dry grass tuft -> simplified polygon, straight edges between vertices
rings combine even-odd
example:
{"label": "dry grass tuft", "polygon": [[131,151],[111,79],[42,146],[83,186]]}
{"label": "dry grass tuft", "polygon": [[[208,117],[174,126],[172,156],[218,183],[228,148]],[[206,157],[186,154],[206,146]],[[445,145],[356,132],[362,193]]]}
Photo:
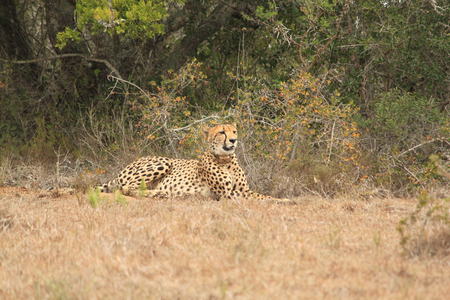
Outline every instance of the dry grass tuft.
{"label": "dry grass tuft", "polygon": [[2,209],[1,211],[0,209],[0,232],[8,229],[12,227],[14,223],[13,218],[6,209]]}
{"label": "dry grass tuft", "polygon": [[433,219],[429,219],[419,226],[416,224],[408,224],[407,233],[400,231],[402,235],[402,241],[401,243],[405,254],[412,258],[417,257],[436,257],[446,259],[450,259],[450,224],[443,224],[439,223],[437,225]]}
{"label": "dry grass tuft", "polygon": [[400,221],[398,228],[401,239],[401,245],[405,253],[411,257],[431,257],[435,256],[444,258],[450,258],[450,198],[446,197],[440,191],[434,192],[422,191],[418,198],[417,204],[415,210],[408,216]]}
{"label": "dry grass tuft", "polygon": [[444,299],[450,292],[450,271],[448,257],[424,257],[412,259],[403,255],[396,227],[399,221],[414,210],[415,200],[401,199],[376,199],[364,201],[347,198],[328,200],[318,197],[307,197],[296,199],[296,205],[278,205],[273,203],[252,201],[232,202],[218,202],[199,199],[176,199],[169,200],[124,198],[120,201],[113,195],[104,198],[95,209],[89,205],[85,195],[47,194],[20,188],[1,188],[0,193],[0,220],[11,220],[12,226],[0,231],[0,299],[56,298],[95,299],[162,299],[207,299],[230,298],[261,299],[308,299],[315,298],[368,299]]}
{"label": "dry grass tuft", "polygon": [[423,233],[411,239],[408,246],[410,256],[436,256],[446,258],[450,257],[450,232],[448,228],[441,228],[439,229],[433,230],[433,232],[427,234]]}

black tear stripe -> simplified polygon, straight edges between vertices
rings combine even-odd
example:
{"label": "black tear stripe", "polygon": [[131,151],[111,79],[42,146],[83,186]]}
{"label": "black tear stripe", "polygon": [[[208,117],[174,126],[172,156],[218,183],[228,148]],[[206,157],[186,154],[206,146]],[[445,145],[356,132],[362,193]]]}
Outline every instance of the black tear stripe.
{"label": "black tear stripe", "polygon": [[225,129],[224,132],[225,138],[224,143],[224,147],[228,147],[226,145],[227,139],[227,135]]}

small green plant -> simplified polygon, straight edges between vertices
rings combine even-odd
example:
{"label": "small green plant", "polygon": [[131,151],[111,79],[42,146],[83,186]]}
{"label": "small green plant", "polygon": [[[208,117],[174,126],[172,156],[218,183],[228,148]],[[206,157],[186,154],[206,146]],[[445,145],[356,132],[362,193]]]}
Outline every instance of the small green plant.
{"label": "small green plant", "polygon": [[89,188],[87,195],[87,199],[89,204],[94,208],[98,207],[98,206],[102,200],[101,196],[100,195],[100,190],[97,188]]}
{"label": "small green plant", "polygon": [[148,190],[147,187],[146,182],[143,180],[142,180],[139,186],[138,191],[138,196],[141,197],[145,197],[146,195],[146,191]]}
{"label": "small green plant", "polygon": [[40,298],[45,298],[59,300],[68,299],[72,298],[69,292],[67,284],[63,281],[55,279],[50,279],[44,282],[36,282],[34,287],[35,289],[35,294]]}
{"label": "small green plant", "polygon": [[116,202],[122,205],[126,205],[128,203],[125,197],[121,192],[122,191],[118,190],[114,192],[114,198],[115,202]]}
{"label": "small green plant", "polygon": [[382,237],[380,231],[373,233],[373,242],[375,246],[378,249],[376,250],[380,249],[380,248],[382,241]]}

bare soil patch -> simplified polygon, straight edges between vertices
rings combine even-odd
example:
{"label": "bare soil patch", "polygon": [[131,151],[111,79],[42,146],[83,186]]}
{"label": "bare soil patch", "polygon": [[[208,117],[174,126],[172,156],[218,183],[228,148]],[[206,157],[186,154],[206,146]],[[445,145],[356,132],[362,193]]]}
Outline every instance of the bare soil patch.
{"label": "bare soil patch", "polygon": [[450,262],[448,257],[422,257],[410,258],[402,255],[396,228],[399,221],[414,209],[416,201],[412,199],[380,199],[364,200],[347,198],[328,200],[316,197],[296,198],[296,205],[283,205],[257,201],[218,202],[202,199],[179,199],[167,200],[126,198],[116,201],[111,197],[105,198],[97,208],[89,206],[85,195],[46,192],[21,188],[0,188],[0,298],[5,299],[162,299],[214,299],[229,298],[252,299],[445,299],[450,293]]}

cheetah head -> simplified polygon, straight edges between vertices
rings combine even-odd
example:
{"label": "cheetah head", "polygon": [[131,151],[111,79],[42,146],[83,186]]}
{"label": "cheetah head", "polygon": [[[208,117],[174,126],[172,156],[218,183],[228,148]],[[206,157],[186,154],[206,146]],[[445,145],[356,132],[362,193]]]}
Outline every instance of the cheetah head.
{"label": "cheetah head", "polygon": [[235,151],[237,144],[237,132],[236,125],[228,124],[221,125],[217,125],[213,127],[204,130],[206,137],[208,143],[211,151],[214,155],[221,156],[225,156],[232,155]]}

